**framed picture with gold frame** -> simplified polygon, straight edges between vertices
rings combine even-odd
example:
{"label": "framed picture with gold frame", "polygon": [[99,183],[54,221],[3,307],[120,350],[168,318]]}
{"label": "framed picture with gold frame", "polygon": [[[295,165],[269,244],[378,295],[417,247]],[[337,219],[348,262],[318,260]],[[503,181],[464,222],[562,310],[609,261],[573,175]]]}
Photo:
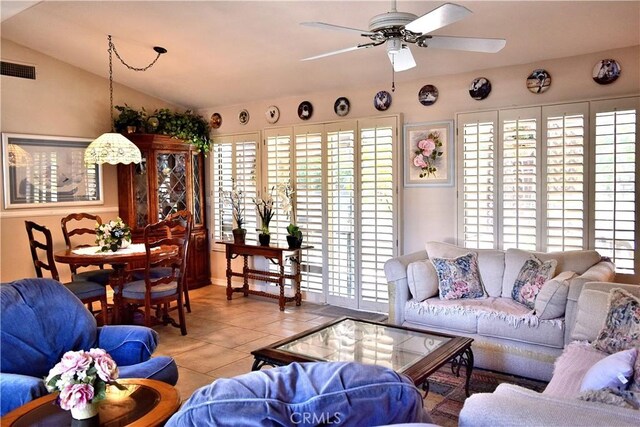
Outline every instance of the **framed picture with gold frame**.
{"label": "framed picture with gold frame", "polygon": [[84,161],[84,152],[92,139],[22,134],[2,133],[3,182],[4,204],[5,209],[81,205],[104,205],[102,183],[102,166],[94,164],[86,165]]}

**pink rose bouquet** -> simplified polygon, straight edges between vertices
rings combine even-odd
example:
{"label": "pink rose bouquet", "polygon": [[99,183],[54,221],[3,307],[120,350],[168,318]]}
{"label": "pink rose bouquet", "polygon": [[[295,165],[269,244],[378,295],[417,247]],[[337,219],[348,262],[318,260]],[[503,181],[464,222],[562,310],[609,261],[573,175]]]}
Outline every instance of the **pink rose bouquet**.
{"label": "pink rose bouquet", "polygon": [[417,139],[416,146],[414,150],[413,165],[421,170],[419,177],[422,178],[436,175],[438,164],[443,154],[443,144],[440,138],[440,133],[437,131],[432,131],[427,133],[425,132],[420,134]]}
{"label": "pink rose bouquet", "polygon": [[115,380],[118,378],[119,373],[116,363],[103,349],[95,348],[88,351],[83,350],[66,352],[59,363],[52,368],[44,381],[49,392],[60,391],[58,403],[63,410],[83,409],[87,404],[95,402],[105,398],[107,384],[119,386]]}

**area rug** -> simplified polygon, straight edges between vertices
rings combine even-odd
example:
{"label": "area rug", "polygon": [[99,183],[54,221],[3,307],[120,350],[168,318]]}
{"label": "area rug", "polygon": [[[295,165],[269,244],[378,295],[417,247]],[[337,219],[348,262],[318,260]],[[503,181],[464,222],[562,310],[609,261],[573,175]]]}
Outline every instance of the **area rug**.
{"label": "area rug", "polygon": [[[425,400],[425,405],[428,409],[435,424],[445,427],[458,426],[458,417],[466,398],[464,387],[465,383],[464,368],[462,368],[460,378],[451,373],[450,365],[446,365],[429,378],[430,391]],[[492,393],[500,383],[515,384],[539,392],[543,391],[548,383],[540,381],[474,368],[470,384],[470,393]]]}

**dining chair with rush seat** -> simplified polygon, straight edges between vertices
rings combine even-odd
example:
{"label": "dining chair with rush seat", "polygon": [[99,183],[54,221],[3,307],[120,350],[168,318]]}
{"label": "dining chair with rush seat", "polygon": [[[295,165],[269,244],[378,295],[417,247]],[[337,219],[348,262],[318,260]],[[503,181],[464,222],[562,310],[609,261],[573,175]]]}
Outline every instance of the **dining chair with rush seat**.
{"label": "dining chair with rush seat", "polygon": [[[28,220],[25,223],[29,241],[30,248],[37,278],[43,278],[43,270],[49,270],[52,279],[59,281],[59,273],[57,269],[53,254],[53,242],[51,232],[47,227]],[[64,284],[83,304],[87,304],[90,311],[93,312],[93,302],[100,302],[102,319],[104,324],[108,324],[107,298],[106,287],[93,281],[81,280],[75,280]],[[41,252],[45,257],[41,258]]]}
{"label": "dining chair with rush seat", "polygon": [[[96,232],[95,225],[102,225],[102,220],[100,216],[87,213],[74,213],[66,216],[61,219],[61,226],[64,239],[68,250],[89,245],[85,243],[77,245],[72,245],[72,239],[76,240],[84,235],[92,235],[95,241]],[[102,265],[97,269],[89,270],[78,272],[79,265],[70,264],[70,268],[73,275],[73,280],[83,280],[95,282],[104,286],[108,286],[113,269],[104,269]],[[91,227],[87,227],[90,223]]]}
{"label": "dining chair with rush seat", "polygon": [[[151,311],[154,306],[156,320],[180,328],[182,335],[187,335],[184,307],[183,292],[186,279],[186,269],[192,220],[191,214],[186,211],[186,221],[179,218],[166,219],[157,223],[147,225],[144,230],[144,241],[146,253],[145,269],[131,270],[133,280],[124,284],[122,289],[121,298],[122,303],[144,307],[145,326],[153,326]],[[152,252],[162,247],[168,247],[175,248],[170,255],[157,261],[153,261]],[[179,324],[169,316],[169,304],[176,300],[179,319]],[[134,280],[141,275],[142,279]]]}

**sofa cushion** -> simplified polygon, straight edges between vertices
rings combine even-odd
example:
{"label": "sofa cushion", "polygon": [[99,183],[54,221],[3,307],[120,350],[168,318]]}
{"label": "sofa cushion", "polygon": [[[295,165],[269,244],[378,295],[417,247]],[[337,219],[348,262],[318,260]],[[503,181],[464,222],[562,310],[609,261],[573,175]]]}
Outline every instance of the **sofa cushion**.
{"label": "sofa cushion", "polygon": [[505,252],[505,265],[502,286],[502,296],[506,297],[510,296],[516,278],[525,261],[533,255],[543,262],[552,259],[557,260],[556,273],[571,271],[581,275],[592,266],[600,261],[601,257],[597,251],[589,250],[585,250],[545,253],[528,251],[511,248]]}
{"label": "sofa cushion", "polygon": [[546,282],[536,297],[534,307],[535,313],[541,320],[545,320],[557,318],[564,316],[566,307],[569,290],[569,281],[575,276],[575,272],[563,272],[554,278]]}
{"label": "sofa cushion", "polygon": [[546,281],[550,280],[554,275],[557,261],[553,260],[549,260],[542,262],[533,256],[525,261],[514,283],[511,297],[516,301],[523,304],[533,310],[536,297]]}
{"label": "sofa cushion", "polygon": [[609,297],[608,312],[606,317],[604,326],[593,344],[595,348],[609,353],[613,353],[628,349],[636,346],[640,346],[640,298],[636,297],[623,289],[616,288],[611,290]]}
{"label": "sofa cushion", "polygon": [[422,301],[438,294],[438,276],[431,260],[427,259],[428,260],[419,261],[410,263],[407,267],[407,280],[410,292],[413,298],[418,301]]}
{"label": "sofa cushion", "polygon": [[469,249],[446,243],[438,242],[427,242],[425,246],[429,258],[456,258],[472,251],[478,253],[478,265],[482,282],[485,290],[488,295],[494,297],[501,296],[502,290],[502,284],[505,261],[505,252],[500,250],[484,249]]}
{"label": "sofa cushion", "polygon": [[607,354],[595,349],[588,343],[581,341],[574,341],[567,346],[560,357],[556,361],[553,376],[542,394],[560,398],[576,398],[579,394],[583,378],[592,366],[607,356]]}
{"label": "sofa cushion", "polygon": [[612,354],[599,361],[590,368],[585,375],[582,381],[580,389],[581,393],[587,390],[598,390],[606,388],[617,389],[626,389],[634,371],[634,365],[637,358],[638,350],[633,348]]}
{"label": "sofa cushion", "polygon": [[[556,320],[542,320],[538,323],[532,322],[526,322],[527,318],[524,312],[522,316],[523,321],[515,324],[508,316],[478,316],[478,335],[506,339],[514,341],[539,345],[555,348],[564,348],[564,322]],[[501,298],[499,300],[506,302],[509,299]]]}
{"label": "sofa cushion", "polygon": [[468,333],[477,333],[477,315],[470,311],[465,312],[457,310],[452,310],[452,308],[464,303],[474,301],[484,301],[482,300],[441,300],[436,296],[423,301],[419,303],[410,301],[406,303],[405,312],[405,318],[406,322],[422,327],[427,327],[440,328],[452,331]]}
{"label": "sofa cushion", "polygon": [[476,298],[484,297],[484,291],[480,277],[478,267],[477,254],[472,252],[453,259],[445,258],[431,258],[438,276],[438,280],[439,294],[440,298],[448,300],[453,299]]}

